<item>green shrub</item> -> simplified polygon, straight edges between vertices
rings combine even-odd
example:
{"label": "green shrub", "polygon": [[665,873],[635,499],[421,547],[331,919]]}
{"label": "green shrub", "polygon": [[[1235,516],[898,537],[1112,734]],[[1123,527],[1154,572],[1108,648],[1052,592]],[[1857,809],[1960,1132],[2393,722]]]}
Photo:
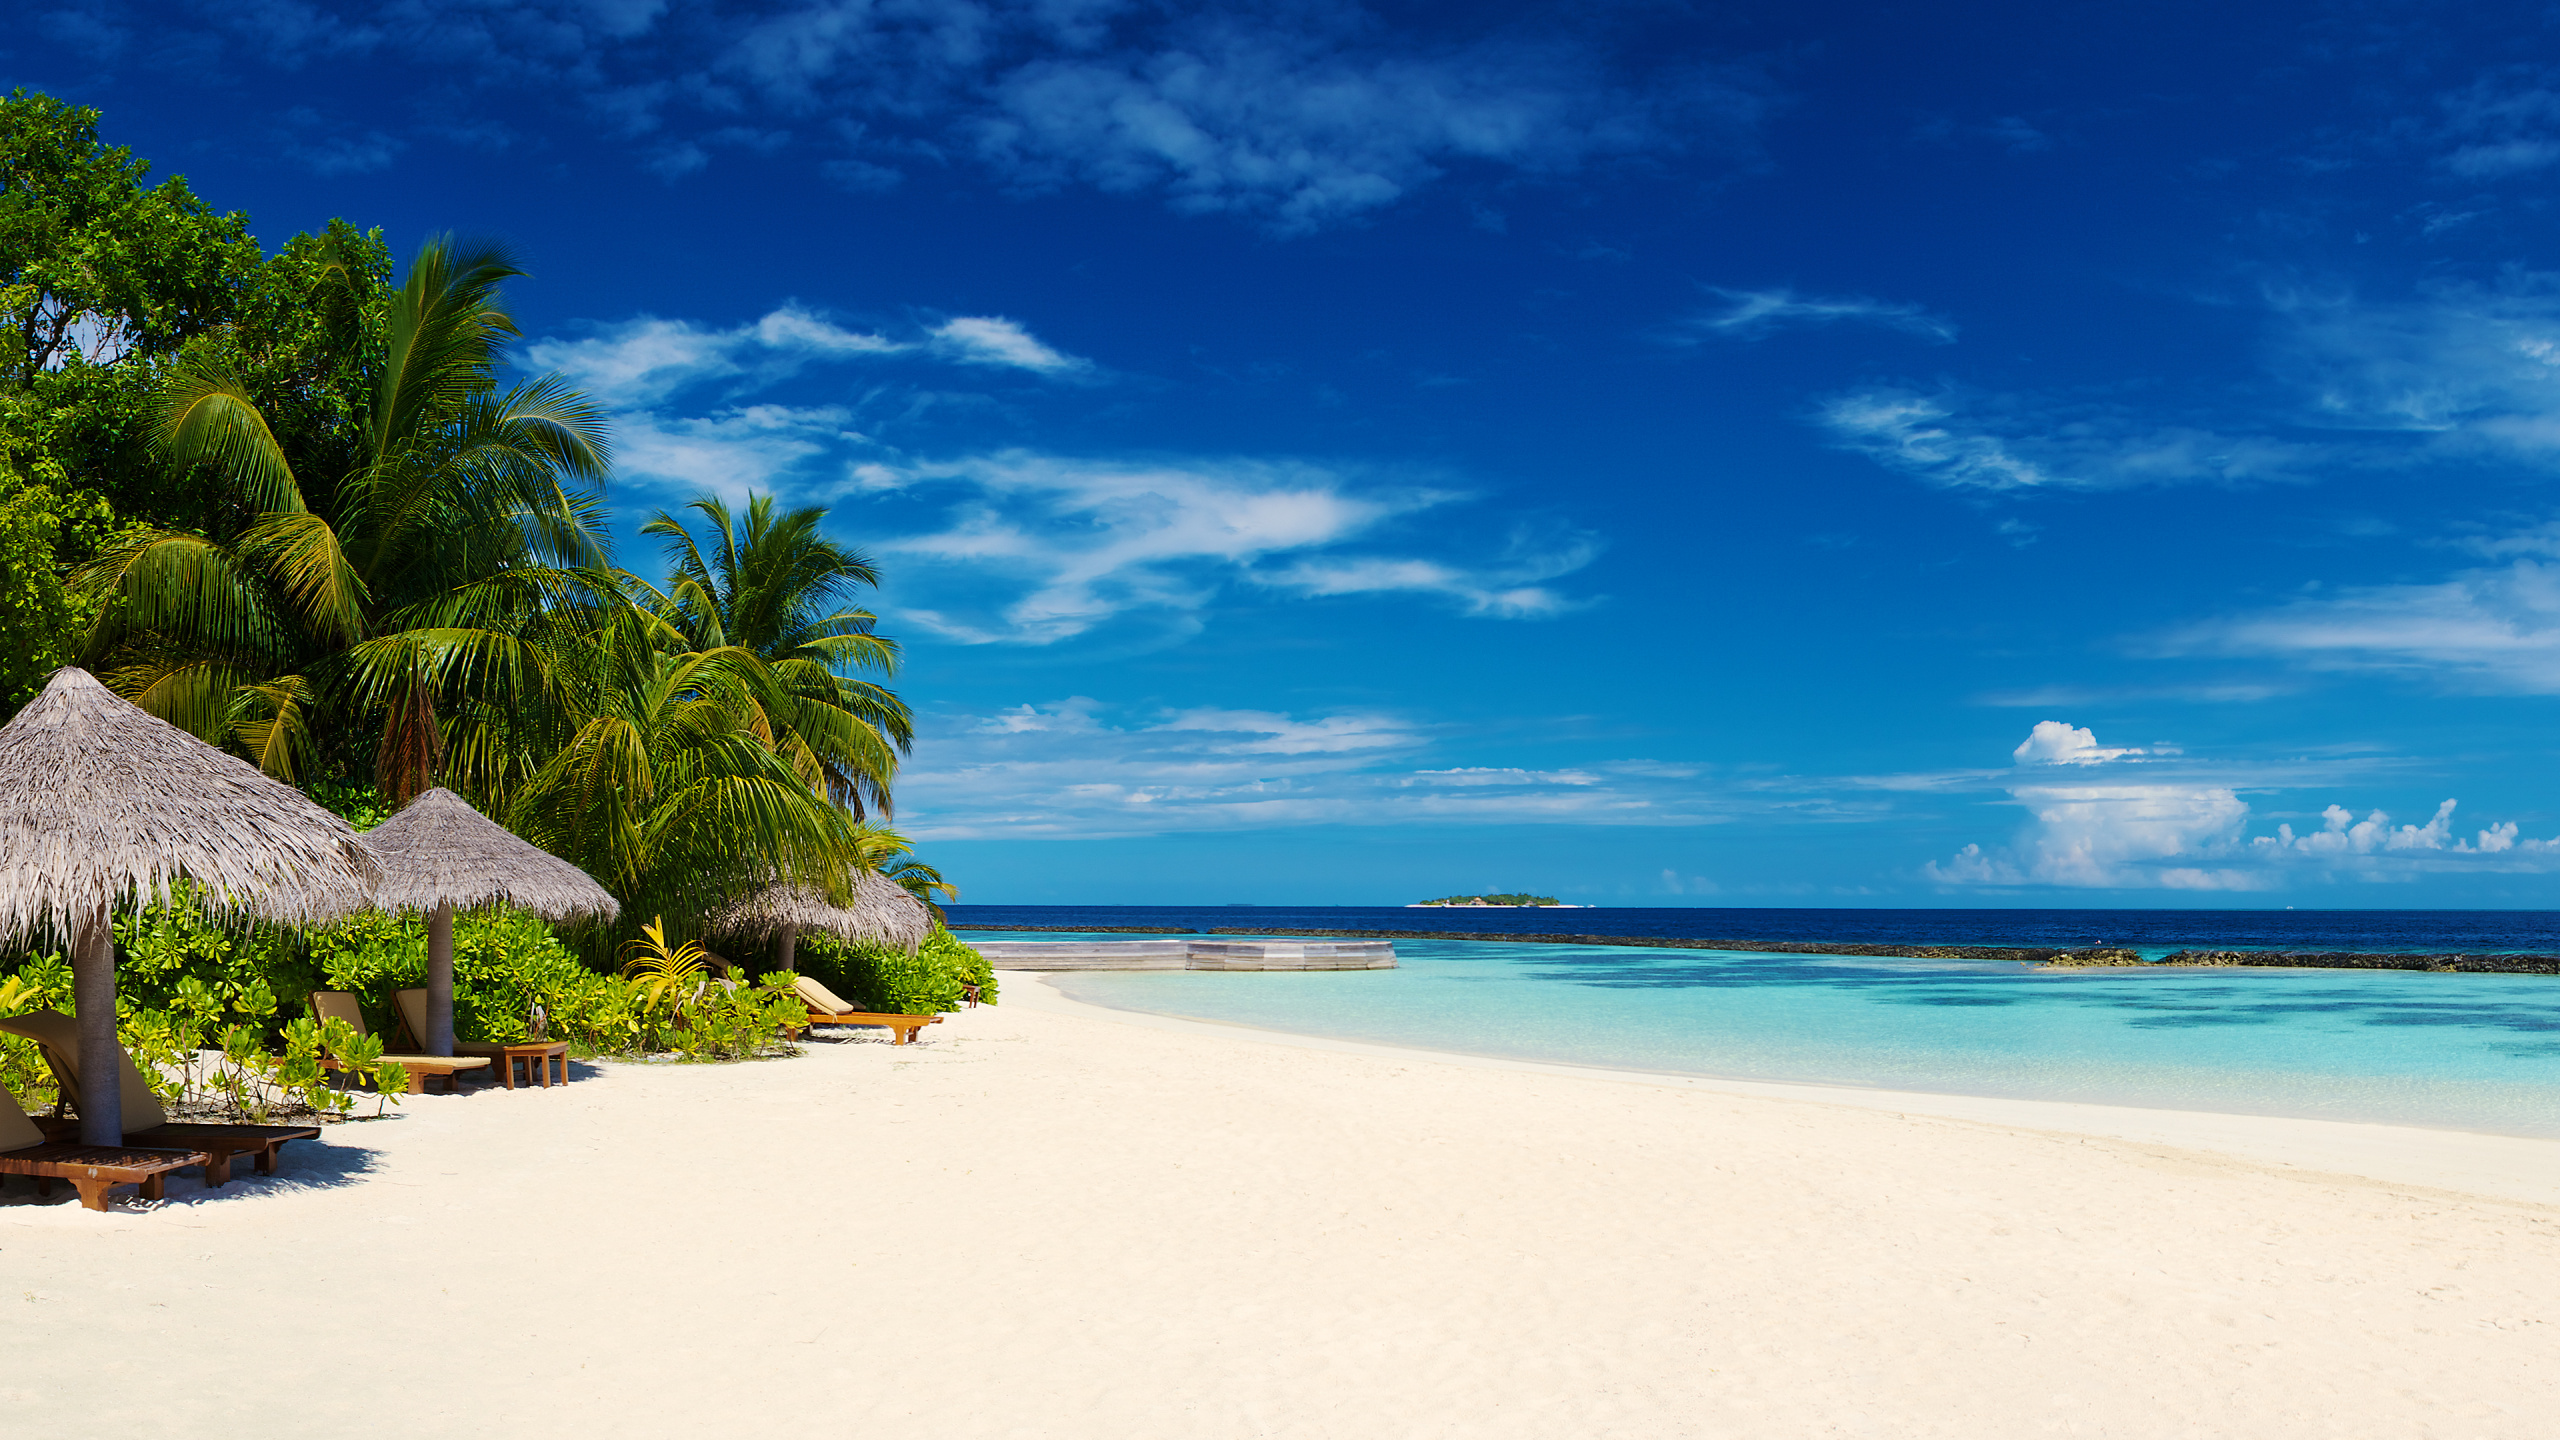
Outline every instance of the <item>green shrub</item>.
{"label": "green shrub", "polygon": [[797,950],[801,969],[857,1008],[884,1013],[919,1014],[959,1010],[966,1002],[965,985],[978,985],[983,1004],[997,1000],[997,984],[991,967],[981,954],[937,925],[914,957],[897,948],[868,942],[844,942],[822,935],[803,938]]}
{"label": "green shrub", "polygon": [[[457,915],[454,934],[455,1036],[460,1039],[505,1043],[529,1039],[531,1012],[537,1004],[555,1017],[581,1006],[590,992],[614,983],[582,964],[540,918],[511,907]],[[392,992],[425,985],[427,938],[423,920],[368,911],[305,935],[311,966],[326,985],[305,987],[347,990],[357,995],[369,1028],[389,1036],[399,1029]]]}

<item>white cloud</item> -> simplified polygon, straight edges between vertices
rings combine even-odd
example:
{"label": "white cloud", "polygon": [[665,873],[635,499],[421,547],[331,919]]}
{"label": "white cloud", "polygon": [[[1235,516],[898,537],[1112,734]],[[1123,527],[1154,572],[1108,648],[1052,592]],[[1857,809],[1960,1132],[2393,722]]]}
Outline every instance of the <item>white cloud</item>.
{"label": "white cloud", "polygon": [[[2263,611],[2229,617],[2188,628],[2159,641],[2158,652],[2276,656],[2312,669],[2391,672],[2476,692],[2560,694],[2560,563],[2528,556],[2501,567],[2462,570],[2436,583],[2349,586]],[[2545,531],[2480,544],[2528,549],[2546,543]]]}
{"label": "white cloud", "polygon": [[2339,427],[2425,435],[2437,449],[2487,451],[2548,461],[2560,458],[2560,274],[2513,270],[2494,285],[2432,282],[2407,302],[2368,302],[2349,296],[2280,293],[2270,298],[2284,326],[2275,352],[2280,371],[2301,389],[2316,417]]}
{"label": "white cloud", "polygon": [[1181,711],[1150,728],[1158,732],[1188,732],[1238,737],[1218,747],[1227,753],[1332,754],[1406,747],[1419,743],[1420,737],[1408,723],[1390,717],[1371,715],[1332,716],[1309,722],[1272,712],[1228,710],[1204,707]]}
{"label": "white cloud", "polygon": [[2324,457],[2318,448],[2267,437],[2227,435],[2194,427],[2152,425],[2106,410],[2021,407],[2016,401],[1989,403],[1970,415],[1959,410],[1957,396],[1875,386],[1833,397],[1821,405],[1816,418],[1840,447],[1865,454],[1879,464],[1945,488],[1997,492],[2043,489],[2092,490],[2186,483],[2241,483],[2297,480]]}
{"label": "white cloud", "polygon": [[790,477],[810,461],[865,437],[850,427],[851,413],[841,408],[756,405],[726,409],[704,416],[666,416],[647,410],[624,412],[615,430],[617,470],[626,478],[645,480],[686,495],[709,492],[738,505],[752,491],[773,492],[787,487]]}
{"label": "white cloud", "polygon": [[[1512,619],[1559,614],[1575,602],[1534,582],[1587,565],[1597,547],[1582,537],[1489,567],[1340,551],[1399,518],[1457,500],[1450,491],[1375,481],[1305,462],[1226,460],[1119,462],[1010,452],[872,473],[866,484],[963,488],[949,525],[938,532],[882,540],[878,548],[968,570],[976,596],[966,612],[935,604],[903,611],[940,634],[971,643],[1053,644],[1137,611],[1178,627],[1197,628],[1200,609],[1231,582],[1314,595],[1416,591],[1454,598],[1466,612]],[[990,580],[1013,596],[990,604]]]}
{"label": "white cloud", "polygon": [[1123,713],[1085,696],[980,715],[927,717],[914,765],[900,776],[900,830],[920,838],[1086,839],[1109,836],[1207,832],[1300,825],[1369,826],[1550,823],[1689,827],[1774,808],[1772,802],[1693,767],[1624,760],[1552,770],[1422,764],[1436,739],[1414,721],[1374,711],[1308,715],[1204,707],[1151,715]]}
{"label": "white cloud", "polygon": [[1867,324],[1897,330],[1941,343],[1952,343],[1959,333],[1954,322],[1915,304],[1886,302],[1862,296],[1803,296],[1786,287],[1758,290],[1736,290],[1708,287],[1728,302],[1727,309],[1687,320],[1673,339],[1692,342],[1702,335],[1752,340],[1785,328],[1822,327],[1845,322]]}
{"label": "white cloud", "polygon": [[559,371],[600,400],[619,405],[657,405],[689,386],[722,381],[758,386],[776,383],[815,363],[917,353],[955,363],[1057,373],[1090,369],[1090,362],[1055,351],[1013,320],[969,316],[948,321],[913,340],[897,340],[876,332],[847,328],[815,310],[787,303],[752,322],[721,330],[690,321],[643,317],[605,327],[579,339],[544,338],[528,345],[524,354],[531,369]]}
{"label": "white cloud", "polygon": [[1047,373],[1077,371],[1090,368],[1090,361],[1064,354],[1040,342],[1015,321],[999,317],[957,317],[930,331],[937,351],[963,363],[1011,367]]}
{"label": "white cloud", "polygon": [[2139,749],[2100,747],[2091,728],[2074,728],[2065,722],[2047,720],[2035,723],[2028,737],[2013,750],[2013,762],[2020,765],[2039,764],[2096,764],[2126,756],[2147,753]]}
{"label": "white cloud", "polygon": [[[2249,891],[2279,888],[2305,866],[2330,879],[2401,880],[2452,863],[2507,869],[2560,869],[2560,841],[2519,840],[2514,821],[2480,831],[2477,844],[2455,838],[2451,828],[2456,801],[2445,800],[2427,824],[2391,826],[2389,815],[2377,809],[2360,822],[2342,805],[2327,806],[2322,828],[2299,834],[2285,821],[2270,835],[2250,836],[2251,804],[2239,792],[2248,787],[2182,762],[2175,747],[2103,748],[2091,729],[2041,721],[2012,753],[2020,776],[2002,786],[2031,819],[2006,847],[1967,844],[1951,857],[1922,866],[1926,878],[1948,886]],[[2098,770],[2087,782],[2048,779],[2064,766]]]}

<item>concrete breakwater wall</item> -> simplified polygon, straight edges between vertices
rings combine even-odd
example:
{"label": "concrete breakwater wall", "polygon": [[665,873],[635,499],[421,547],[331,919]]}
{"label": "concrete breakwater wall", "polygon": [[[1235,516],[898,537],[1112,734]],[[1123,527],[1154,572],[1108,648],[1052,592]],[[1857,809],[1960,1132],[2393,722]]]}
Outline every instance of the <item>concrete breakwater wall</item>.
{"label": "concrete breakwater wall", "polygon": [[1059,971],[1076,970],[1158,970],[1297,971],[1385,969],[1397,966],[1393,945],[1383,941],[1350,942],[1289,940],[1237,941],[1192,938],[1117,942],[980,942],[975,946],[995,969]]}

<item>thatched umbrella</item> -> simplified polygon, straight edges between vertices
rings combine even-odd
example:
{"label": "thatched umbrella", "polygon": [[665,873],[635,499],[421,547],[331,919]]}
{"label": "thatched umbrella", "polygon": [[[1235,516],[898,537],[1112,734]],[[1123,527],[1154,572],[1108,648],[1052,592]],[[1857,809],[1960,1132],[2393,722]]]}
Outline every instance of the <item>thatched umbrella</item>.
{"label": "thatched umbrella", "polygon": [[853,901],[840,907],[809,886],[774,883],[754,892],[712,916],[707,927],[715,934],[737,934],[775,940],[778,964],[785,970],[795,969],[796,938],[802,930],[816,930],[850,940],[874,940],[915,952],[931,930],[931,918],[923,904],[894,882],[873,871],[852,872]]}
{"label": "thatched umbrella", "polygon": [[166,900],[173,881],[192,881],[207,912],[303,923],[324,921],[365,907],[380,876],[375,861],[344,821],[291,788],[116,696],[80,668],[57,670],[43,693],[0,729],[0,940],[17,941],[46,932],[69,939],[79,1033],[81,1144],[111,1146],[122,1142],[111,910]]}
{"label": "thatched umbrella", "polygon": [[452,944],[454,911],[496,904],[515,904],[555,922],[589,918],[611,921],[620,913],[617,901],[581,869],[544,851],[489,820],[452,791],[437,787],[421,794],[361,839],[380,860],[384,877],[375,902],[385,911],[416,911],[428,917],[428,1034],[415,1037],[431,1056],[453,1055]]}

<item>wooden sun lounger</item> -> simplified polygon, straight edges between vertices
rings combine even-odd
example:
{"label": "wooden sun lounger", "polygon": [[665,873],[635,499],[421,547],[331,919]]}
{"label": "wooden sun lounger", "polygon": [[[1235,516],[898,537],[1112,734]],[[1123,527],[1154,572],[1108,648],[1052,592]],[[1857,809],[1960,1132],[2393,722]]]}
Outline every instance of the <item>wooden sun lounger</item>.
{"label": "wooden sun lounger", "polygon": [[[407,1075],[407,1093],[424,1093],[425,1083],[430,1077],[442,1077],[448,1093],[458,1093],[458,1072],[487,1068],[490,1062],[486,1057],[466,1056],[439,1057],[420,1054],[385,1054],[381,1059],[402,1065]],[[370,1034],[356,996],[348,991],[313,991],[309,1000],[315,1020],[335,1017],[347,1020],[359,1033]],[[323,1063],[333,1070],[347,1070],[334,1056],[325,1056]]]}
{"label": "wooden sun lounger", "polygon": [[52,1180],[67,1180],[74,1186],[85,1209],[106,1211],[112,1187],[124,1184],[138,1185],[145,1201],[161,1199],[167,1174],[188,1166],[208,1164],[210,1158],[202,1151],[91,1146],[47,1141],[5,1088],[0,1088],[0,1176],[23,1175],[37,1179],[39,1194],[49,1194]]}
{"label": "wooden sun lounger", "polygon": [[[143,1129],[127,1129],[124,1139],[129,1146],[195,1150],[203,1153],[207,1188],[218,1188],[231,1178],[233,1161],[243,1155],[251,1159],[255,1174],[273,1175],[278,1151],[287,1141],[319,1138],[321,1131],[317,1126],[272,1126],[169,1122]],[[45,1117],[36,1122],[51,1141],[66,1141],[77,1135],[79,1121],[72,1117]]]}
{"label": "wooden sun lounger", "polygon": [[911,1043],[924,1025],[942,1022],[941,1015],[909,1015],[865,1012],[827,1013],[811,1011],[803,1028],[825,1025],[888,1027],[894,1032],[893,1044],[900,1045]]}
{"label": "wooden sun lounger", "polygon": [[802,1029],[826,1025],[886,1027],[893,1031],[893,1044],[900,1045],[911,1043],[924,1025],[942,1022],[941,1014],[917,1015],[857,1011],[815,979],[804,975],[795,978],[794,987],[809,1013]]}
{"label": "wooden sun lounger", "polygon": [[[319,1138],[317,1126],[256,1126],[170,1121],[128,1055],[121,1055],[121,1099],[126,1125],[123,1142],[128,1146],[203,1152],[207,1187],[218,1188],[230,1178],[233,1158],[250,1155],[257,1174],[273,1174],[278,1150],[288,1141]],[[54,1075],[58,1091],[66,1103],[79,1094],[76,1022],[58,1012],[37,1011],[0,1020],[0,1029],[35,1042]],[[35,1120],[50,1142],[67,1142],[77,1136],[78,1122],[58,1106],[56,1115]]]}

